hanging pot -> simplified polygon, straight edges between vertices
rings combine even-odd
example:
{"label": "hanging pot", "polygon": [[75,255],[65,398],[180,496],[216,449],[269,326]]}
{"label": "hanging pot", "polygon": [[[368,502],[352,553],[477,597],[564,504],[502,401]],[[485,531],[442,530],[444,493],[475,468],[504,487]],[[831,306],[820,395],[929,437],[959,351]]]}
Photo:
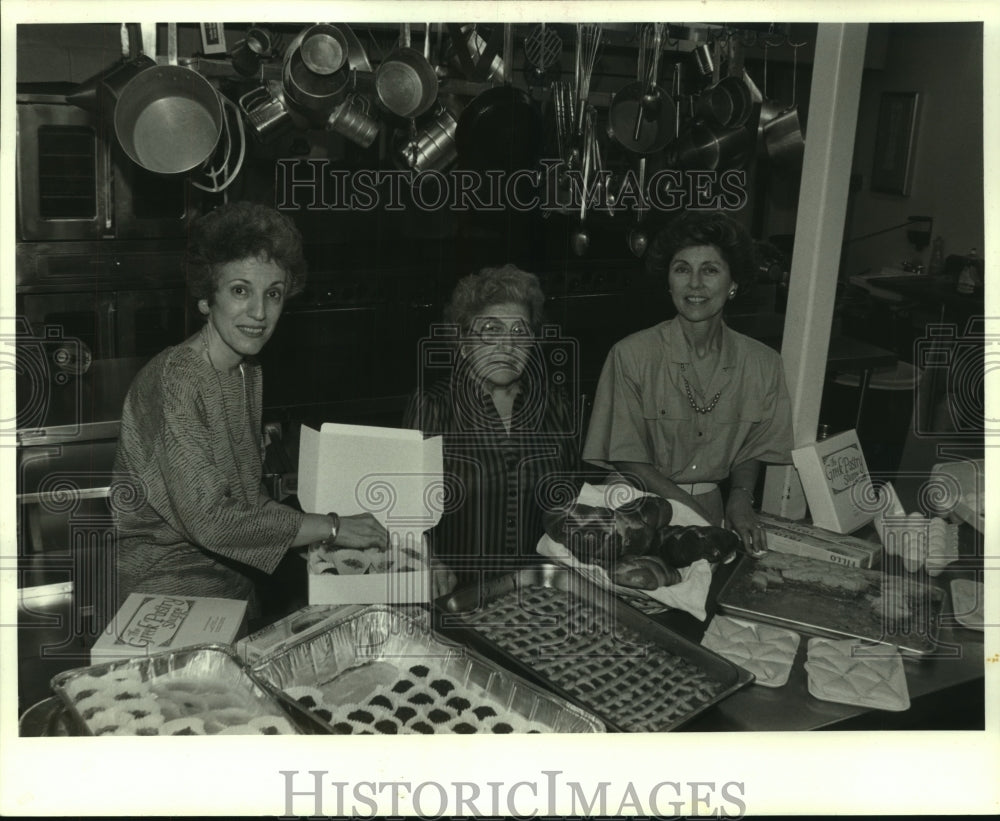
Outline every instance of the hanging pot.
{"label": "hanging pot", "polygon": [[310,70],[305,63],[299,47],[287,52],[283,68],[282,83],[285,95],[289,103],[312,115],[320,115],[325,119],[334,108],[344,101],[347,95],[350,81],[350,74],[345,67],[330,75],[321,75]]}
{"label": "hanging pot", "polygon": [[412,139],[402,132],[397,132],[394,155],[398,167],[411,169],[419,173],[431,170],[444,171],[457,159],[455,140],[457,125],[456,120],[446,108],[441,107],[429,124]]}
{"label": "hanging pot", "polygon": [[697,114],[700,118],[714,123],[726,128],[734,128],[742,126],[747,122],[752,110],[752,100],[750,90],[740,77],[727,76],[700,94],[696,107]]}
{"label": "hanging pot", "polygon": [[[661,88],[656,87],[657,106],[653,109],[645,108],[640,122],[640,106],[646,105],[644,98],[649,96],[649,90],[643,83],[635,82],[627,85],[614,95],[610,108],[608,134],[626,149],[641,156],[657,153],[664,148],[674,135],[678,109],[675,100]],[[639,126],[637,135],[636,130],[637,121]]]}
{"label": "hanging pot", "polygon": [[438,92],[438,76],[425,56],[411,47],[398,47],[380,64],[375,74],[375,90],[380,103],[390,112],[404,118],[416,118],[428,111],[435,102]]}
{"label": "hanging pot", "polygon": [[511,171],[535,166],[541,154],[542,142],[542,129],[540,115],[525,91],[510,85],[492,87],[473,98],[460,114],[456,131],[456,143],[463,165],[469,168],[506,170]]}
{"label": "hanging pot", "polygon": [[701,121],[694,121],[685,129],[677,140],[670,147],[668,161],[672,167],[682,169],[713,170],[728,170],[742,167],[750,157],[754,144],[753,138],[748,130],[743,127],[727,129]]}
{"label": "hanging pot", "polygon": [[327,129],[338,133],[364,148],[370,147],[379,133],[381,126],[379,121],[370,114],[370,104],[368,98],[360,95],[354,94],[334,109],[326,123]]}
{"label": "hanging pot", "polygon": [[791,170],[801,167],[804,150],[804,141],[798,116],[797,107],[793,105],[770,118],[762,127],[765,148],[769,158],[773,164],[782,169]]}
{"label": "hanging pot", "polygon": [[348,60],[349,45],[346,35],[337,27],[329,24],[321,23],[312,26],[303,33],[300,49],[304,63],[309,70],[319,75],[330,75],[341,69]]}
{"label": "hanging pot", "polygon": [[[114,111],[114,125],[116,137],[129,158],[145,169],[158,174],[175,174],[187,172],[201,165],[212,155],[222,133],[223,121],[222,103],[214,87],[200,74],[190,68],[174,65],[155,65],[138,71],[119,88]],[[116,91],[118,78],[108,78],[112,80],[109,90]]]}

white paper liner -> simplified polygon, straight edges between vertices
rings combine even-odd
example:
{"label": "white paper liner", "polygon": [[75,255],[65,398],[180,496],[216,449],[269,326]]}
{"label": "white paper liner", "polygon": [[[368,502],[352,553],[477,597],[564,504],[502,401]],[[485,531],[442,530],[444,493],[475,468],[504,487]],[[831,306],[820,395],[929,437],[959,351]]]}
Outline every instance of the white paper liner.
{"label": "white paper liner", "polygon": [[[707,616],[705,605],[712,578],[712,566],[707,560],[701,559],[684,568],[680,568],[681,581],[675,585],[649,590],[626,587],[615,584],[602,567],[581,562],[564,546],[544,534],[536,547],[538,553],[568,566],[604,588],[626,597],[637,598],[647,597],[669,608],[684,610],[703,622]],[[655,495],[634,488],[624,483],[596,486],[584,483],[576,500],[577,504],[615,509],[640,497]],[[708,522],[686,505],[670,499],[673,512],[670,524],[680,526],[709,526]]]}
{"label": "white paper liner", "polygon": [[854,639],[836,640],[815,638],[809,640],[807,661],[804,665],[808,675],[808,687],[810,694],[821,700],[891,711],[905,711],[911,706],[902,658],[899,652],[884,645],[863,645]]}
{"label": "white paper liner", "polygon": [[982,583],[967,579],[953,579],[950,583],[953,613],[956,620],[965,627],[976,630],[984,631],[984,587]]}
{"label": "white paper liner", "polygon": [[759,624],[717,614],[708,627],[702,639],[702,645],[754,674],[755,683],[770,687],[781,687],[787,683],[801,638],[799,634],[794,631],[779,627]]}

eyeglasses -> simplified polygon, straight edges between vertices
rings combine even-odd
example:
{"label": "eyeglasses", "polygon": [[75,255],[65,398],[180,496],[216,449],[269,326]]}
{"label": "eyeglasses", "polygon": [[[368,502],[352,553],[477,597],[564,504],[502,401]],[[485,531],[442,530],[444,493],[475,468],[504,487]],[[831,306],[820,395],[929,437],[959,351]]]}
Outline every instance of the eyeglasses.
{"label": "eyeglasses", "polygon": [[497,344],[502,341],[508,341],[514,344],[527,344],[533,337],[531,329],[521,321],[517,320],[508,325],[498,318],[488,317],[474,324],[470,332],[478,336],[485,344]]}

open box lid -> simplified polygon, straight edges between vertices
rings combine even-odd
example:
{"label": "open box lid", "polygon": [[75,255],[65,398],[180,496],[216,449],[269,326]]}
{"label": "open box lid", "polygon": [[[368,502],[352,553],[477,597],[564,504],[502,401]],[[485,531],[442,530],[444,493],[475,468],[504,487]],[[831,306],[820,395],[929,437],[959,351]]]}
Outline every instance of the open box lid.
{"label": "open box lid", "polygon": [[317,431],[303,424],[301,431],[298,476],[298,497],[304,511],[322,513],[334,511],[341,515],[371,513],[390,530],[424,531],[434,526],[441,516],[445,494],[441,437],[426,438],[417,430],[326,423]]}

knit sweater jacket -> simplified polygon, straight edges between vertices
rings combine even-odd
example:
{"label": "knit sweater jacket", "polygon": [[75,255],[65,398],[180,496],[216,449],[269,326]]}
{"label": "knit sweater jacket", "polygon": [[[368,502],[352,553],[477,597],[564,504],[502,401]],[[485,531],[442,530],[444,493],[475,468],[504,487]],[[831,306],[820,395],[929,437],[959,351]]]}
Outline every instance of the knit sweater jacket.
{"label": "knit sweater jacket", "polygon": [[260,365],[248,361],[232,375],[217,371],[187,344],[166,349],[150,361],[135,378],[125,400],[116,455],[112,506],[116,514],[118,536],[117,559],[119,602],[132,592],[159,593],[249,599],[254,613],[254,577],[273,572],[298,533],[304,514],[270,499],[262,489],[261,386]]}

